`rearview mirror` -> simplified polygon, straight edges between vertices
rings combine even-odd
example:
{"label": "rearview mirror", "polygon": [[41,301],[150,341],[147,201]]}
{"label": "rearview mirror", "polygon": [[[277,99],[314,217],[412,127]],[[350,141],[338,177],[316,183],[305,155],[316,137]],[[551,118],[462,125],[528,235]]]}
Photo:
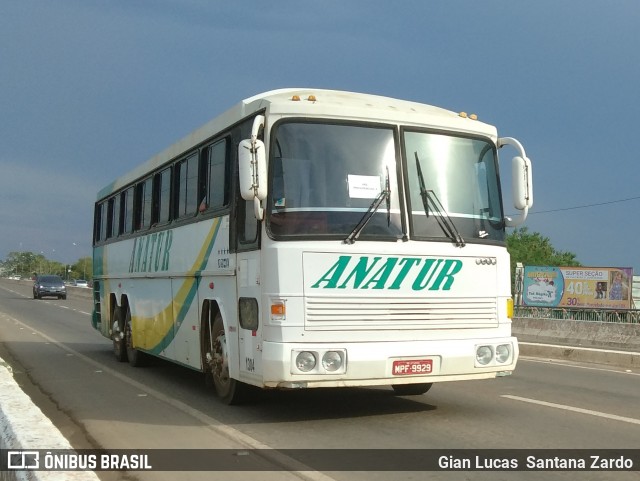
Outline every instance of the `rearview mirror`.
{"label": "rearview mirror", "polygon": [[267,195],[267,177],[266,156],[264,143],[260,140],[252,140],[246,139],[240,142],[238,149],[239,174],[240,192],[243,199],[250,200],[256,198],[263,201]]}
{"label": "rearview mirror", "polygon": [[518,218],[505,217],[505,223],[507,227],[514,227],[521,224],[526,219],[529,209],[533,206],[532,172],[531,161],[527,156],[521,143],[513,138],[506,137],[498,139],[497,144],[499,148],[505,145],[510,145],[516,149],[519,155],[512,159],[512,190],[514,207],[522,212]]}
{"label": "rearview mirror", "polygon": [[517,156],[512,159],[512,186],[514,207],[519,210],[523,210],[526,208],[531,208],[533,203],[532,179],[531,164],[530,159]]}

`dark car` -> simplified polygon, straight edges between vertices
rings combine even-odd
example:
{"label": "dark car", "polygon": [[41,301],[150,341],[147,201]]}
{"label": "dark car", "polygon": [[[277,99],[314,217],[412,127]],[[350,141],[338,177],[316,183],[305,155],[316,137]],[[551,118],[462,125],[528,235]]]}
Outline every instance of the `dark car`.
{"label": "dark car", "polygon": [[56,275],[41,275],[36,277],[33,287],[33,295],[34,299],[40,299],[45,296],[56,297],[60,299],[66,299],[67,297],[66,287],[61,277]]}

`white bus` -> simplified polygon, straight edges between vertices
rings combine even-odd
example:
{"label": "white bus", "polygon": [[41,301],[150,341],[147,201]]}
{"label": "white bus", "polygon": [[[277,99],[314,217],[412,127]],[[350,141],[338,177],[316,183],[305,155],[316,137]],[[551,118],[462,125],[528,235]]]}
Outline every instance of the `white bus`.
{"label": "white bus", "polygon": [[[265,388],[302,388],[387,385],[402,395],[425,393],[434,382],[491,378],[512,373],[518,358],[518,342],[511,334],[510,261],[505,242],[505,227],[521,223],[532,204],[531,164],[518,140],[498,137],[495,127],[479,122],[474,115],[459,114],[427,105],[366,94],[324,90],[286,89],[259,94],[242,102],[101,190],[95,206],[94,241],[94,327],[112,341],[116,359],[138,365],[150,354],[205,373],[224,403],[238,403],[250,390],[249,385]],[[497,151],[507,143],[516,153],[511,167],[514,207],[520,211],[515,220],[504,215]]]}

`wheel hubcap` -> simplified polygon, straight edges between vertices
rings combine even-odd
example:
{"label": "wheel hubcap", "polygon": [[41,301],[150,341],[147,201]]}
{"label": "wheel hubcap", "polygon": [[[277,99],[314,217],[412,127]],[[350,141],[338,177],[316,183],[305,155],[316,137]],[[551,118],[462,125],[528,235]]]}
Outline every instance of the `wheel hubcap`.
{"label": "wheel hubcap", "polygon": [[213,356],[211,360],[212,369],[214,377],[217,381],[223,384],[227,384],[229,381],[228,359],[226,347],[226,337],[223,335],[217,337],[214,343],[214,349]]}

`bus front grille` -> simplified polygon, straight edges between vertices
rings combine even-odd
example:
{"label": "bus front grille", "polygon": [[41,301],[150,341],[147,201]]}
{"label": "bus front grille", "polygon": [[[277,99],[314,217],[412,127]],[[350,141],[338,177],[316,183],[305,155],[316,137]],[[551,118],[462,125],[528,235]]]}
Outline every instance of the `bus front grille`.
{"label": "bus front grille", "polygon": [[374,327],[378,329],[453,328],[481,328],[496,327],[498,323],[496,298],[454,299],[377,298],[331,298],[307,297],[305,301],[306,329],[370,329]]}

